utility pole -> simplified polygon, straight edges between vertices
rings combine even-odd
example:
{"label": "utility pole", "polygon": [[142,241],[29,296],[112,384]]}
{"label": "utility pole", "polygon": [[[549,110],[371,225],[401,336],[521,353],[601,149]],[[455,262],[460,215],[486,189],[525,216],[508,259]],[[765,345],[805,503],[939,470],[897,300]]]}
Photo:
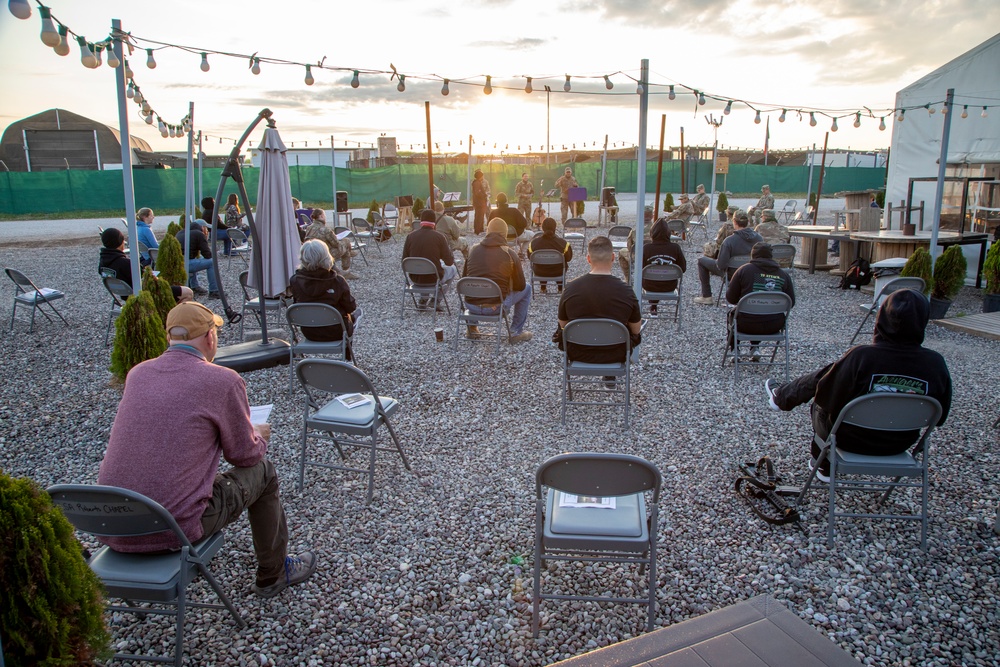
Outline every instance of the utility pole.
{"label": "utility pole", "polygon": [[720,116],[718,120],[715,119],[714,114],[705,117],[706,122],[713,127],[714,136],[713,151],[712,177],[711,188],[710,203],[707,214],[710,218],[714,205],[714,199],[716,184],[716,174],[718,143],[718,129],[723,124],[724,116]]}

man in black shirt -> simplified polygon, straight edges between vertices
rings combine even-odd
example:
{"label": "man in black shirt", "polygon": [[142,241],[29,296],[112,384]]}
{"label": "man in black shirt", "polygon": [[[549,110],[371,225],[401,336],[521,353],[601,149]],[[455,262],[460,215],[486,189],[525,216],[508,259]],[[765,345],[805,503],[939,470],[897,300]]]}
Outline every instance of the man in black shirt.
{"label": "man in black shirt", "polygon": [[[209,298],[219,298],[217,280],[212,260],[212,251],[208,238],[208,230],[201,221],[191,221],[190,229],[191,247],[188,252],[189,262],[188,266],[189,278],[189,286],[196,294],[205,294],[206,290],[199,285],[197,273],[204,271],[208,278],[208,290]],[[182,230],[175,235],[184,253],[185,247],[185,230]],[[197,257],[200,251],[201,257]]]}
{"label": "man in black shirt", "polygon": [[[630,333],[630,350],[641,343],[641,309],[636,295],[626,283],[611,274],[614,257],[614,251],[610,239],[603,236],[592,238],[588,245],[587,261],[591,268],[591,272],[568,283],[559,303],[558,316],[560,332],[571,320],[589,318],[603,318],[615,320],[625,325]],[[622,361],[628,352],[622,345],[597,348],[571,346],[568,351],[570,359],[590,363],[612,363]]]}

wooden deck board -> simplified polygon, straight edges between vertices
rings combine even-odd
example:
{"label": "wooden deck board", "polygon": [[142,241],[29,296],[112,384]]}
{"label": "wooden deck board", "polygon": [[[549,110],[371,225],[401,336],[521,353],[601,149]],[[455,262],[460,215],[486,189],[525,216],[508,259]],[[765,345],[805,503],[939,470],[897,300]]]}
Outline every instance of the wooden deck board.
{"label": "wooden deck board", "polygon": [[942,319],[932,321],[936,324],[948,329],[994,340],[1000,340],[1000,312],[982,313],[960,317]]}

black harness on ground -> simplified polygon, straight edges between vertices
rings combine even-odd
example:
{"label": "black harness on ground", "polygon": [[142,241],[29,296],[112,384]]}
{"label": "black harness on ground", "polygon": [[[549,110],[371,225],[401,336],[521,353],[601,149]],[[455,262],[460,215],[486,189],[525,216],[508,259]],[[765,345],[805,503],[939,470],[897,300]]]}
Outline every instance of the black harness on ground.
{"label": "black harness on ground", "polygon": [[782,525],[793,523],[802,530],[797,505],[801,489],[797,486],[783,485],[781,476],[777,474],[769,457],[765,456],[757,461],[756,465],[748,462],[738,468],[741,474],[736,480],[734,487],[736,493],[745,500],[750,508],[759,518],[772,525]]}

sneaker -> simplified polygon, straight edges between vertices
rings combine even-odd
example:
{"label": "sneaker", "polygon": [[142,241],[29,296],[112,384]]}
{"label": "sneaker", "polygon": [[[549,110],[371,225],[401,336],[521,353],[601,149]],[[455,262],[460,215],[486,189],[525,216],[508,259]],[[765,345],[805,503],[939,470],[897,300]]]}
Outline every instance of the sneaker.
{"label": "sneaker", "polygon": [[650,305],[650,309],[649,311],[651,316],[657,316],[658,314],[658,310],[657,305],[653,304],[655,305]]}
{"label": "sneaker", "polygon": [[755,363],[760,361],[761,355],[758,346],[752,346],[750,350],[750,357],[751,361]]}
{"label": "sneaker", "polygon": [[714,305],[714,300],[711,296],[703,297],[696,297],[693,299],[694,303],[705,305]]}
{"label": "sneaker", "polygon": [[220,295],[218,291],[210,291],[208,294],[208,298],[213,299],[220,299]]}
{"label": "sneaker", "polygon": [[195,287],[191,287],[192,291],[196,294],[197,294],[201,295],[209,293],[207,289],[199,286],[193,286]]}
{"label": "sneaker", "polygon": [[768,397],[768,404],[770,408],[775,411],[780,411],[780,407],[776,403],[775,399],[777,391],[782,385],[776,381],[771,379],[767,379],[764,384],[765,390]]}
{"label": "sneaker", "polygon": [[603,376],[602,378],[604,385],[607,389],[611,389],[613,390],[617,388],[617,378],[614,376]]}
{"label": "sneaker", "polygon": [[349,270],[346,270],[341,274],[345,279],[350,280],[356,280],[361,277],[357,274],[356,274]]}
{"label": "sneaker", "polygon": [[[816,472],[816,478],[821,482],[828,484],[830,483],[829,469],[821,465],[820,467]],[[810,473],[815,469],[815,460],[811,458],[809,464]]]}
{"label": "sneaker", "polygon": [[522,342],[526,342],[531,340],[533,336],[532,332],[528,331],[524,331],[520,333],[511,336],[509,342],[513,345]]}
{"label": "sneaker", "polygon": [[467,328],[467,339],[479,339],[483,336],[476,325],[468,325]]}
{"label": "sneaker", "polygon": [[263,587],[253,584],[250,589],[259,596],[265,598],[271,598],[278,594],[287,587],[300,583],[308,579],[315,571],[318,562],[313,552],[307,551],[299,555],[286,557],[284,565],[284,576],[280,576],[277,582]]}

